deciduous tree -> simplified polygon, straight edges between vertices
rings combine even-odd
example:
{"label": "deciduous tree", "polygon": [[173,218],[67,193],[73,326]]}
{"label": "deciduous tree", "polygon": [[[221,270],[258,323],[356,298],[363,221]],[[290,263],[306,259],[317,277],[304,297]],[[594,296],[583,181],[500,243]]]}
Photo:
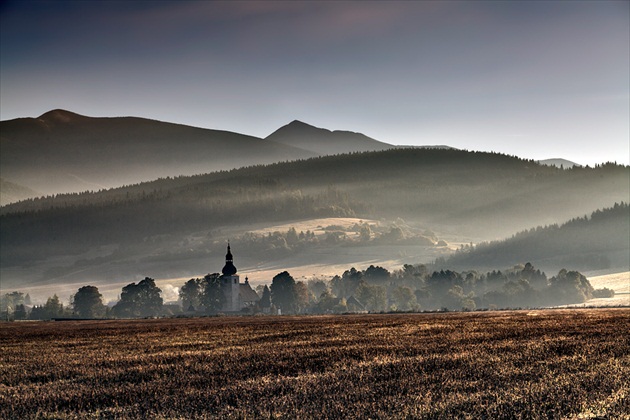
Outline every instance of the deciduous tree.
{"label": "deciduous tree", "polygon": [[112,308],[114,315],[121,317],[137,317],[156,316],[160,314],[163,306],[163,300],[160,295],[161,291],[155,284],[154,279],[147,277],[137,284],[133,283],[123,287],[120,301]]}
{"label": "deciduous tree", "polygon": [[221,276],[217,273],[206,275],[202,283],[202,288],[203,290],[200,299],[201,304],[210,312],[217,312],[221,310],[226,302],[226,298],[221,285]]}
{"label": "deciduous tree", "polygon": [[82,318],[95,318],[102,317],[105,313],[105,306],[103,305],[102,296],[97,287],[88,285],[78,289],[77,293],[71,298],[71,303],[75,313]]}
{"label": "deciduous tree", "polygon": [[272,301],[274,305],[282,310],[282,313],[294,313],[296,309],[297,298],[296,291],[296,283],[293,277],[286,271],[285,271],[278,274],[273,278],[271,288],[270,287]]}

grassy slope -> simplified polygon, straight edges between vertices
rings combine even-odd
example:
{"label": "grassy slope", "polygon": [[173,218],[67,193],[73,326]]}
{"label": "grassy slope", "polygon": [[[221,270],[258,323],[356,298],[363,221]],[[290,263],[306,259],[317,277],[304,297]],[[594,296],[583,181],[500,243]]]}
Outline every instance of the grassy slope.
{"label": "grassy slope", "polygon": [[616,273],[589,277],[589,281],[595,289],[607,288],[615,291],[615,296],[611,298],[597,298],[589,300],[582,304],[570,305],[574,307],[584,307],[623,306],[630,307],[630,271]]}

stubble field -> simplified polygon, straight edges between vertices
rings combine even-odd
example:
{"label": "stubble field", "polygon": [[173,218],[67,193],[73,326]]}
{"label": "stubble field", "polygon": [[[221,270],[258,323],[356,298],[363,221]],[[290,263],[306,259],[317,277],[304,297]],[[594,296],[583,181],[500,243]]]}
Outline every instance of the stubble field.
{"label": "stubble field", "polygon": [[297,317],[209,318],[122,321],[7,323],[0,325],[0,418],[14,419],[47,418],[432,418],[630,418],[630,309],[585,309],[505,312]]}

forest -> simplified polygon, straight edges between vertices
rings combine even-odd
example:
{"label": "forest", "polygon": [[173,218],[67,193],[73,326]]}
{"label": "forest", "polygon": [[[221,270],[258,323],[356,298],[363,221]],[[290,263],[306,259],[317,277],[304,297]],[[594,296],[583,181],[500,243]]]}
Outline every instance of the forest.
{"label": "forest", "polygon": [[612,267],[630,267],[630,205],[622,202],[611,207],[598,210],[587,216],[574,218],[565,223],[542,226],[519,232],[507,239],[496,241],[483,242],[474,246],[464,245],[453,255],[435,263],[440,266],[455,268],[474,268],[479,269],[510,266],[524,260],[528,260],[537,265],[570,266],[580,270],[606,269]]}
{"label": "forest", "polygon": [[172,244],[180,242],[189,234],[204,234],[229,227],[236,228],[255,223],[273,223],[321,217],[368,217],[395,220],[402,217],[409,223],[445,233],[491,240],[534,226],[559,223],[620,202],[630,202],[630,168],[611,163],[595,167],[556,168],[506,155],[448,149],[400,149],[387,151],[357,153],[250,167],[189,177],[165,178],[150,182],[113,189],[32,199],[0,207],[0,256],[3,268],[36,264],[47,258],[58,256],[77,256],[88,250],[113,245],[121,249],[134,249],[140,256],[149,238],[170,235]]}

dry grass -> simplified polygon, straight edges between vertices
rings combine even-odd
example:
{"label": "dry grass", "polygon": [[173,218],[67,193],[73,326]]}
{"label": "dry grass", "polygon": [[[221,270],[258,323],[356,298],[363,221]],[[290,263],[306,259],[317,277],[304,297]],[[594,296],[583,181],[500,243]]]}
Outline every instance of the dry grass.
{"label": "dry grass", "polygon": [[618,294],[630,294],[630,272],[626,271],[626,272],[615,273],[611,274],[589,277],[589,280],[594,288],[601,288],[605,287],[614,290]]}
{"label": "dry grass", "polygon": [[592,309],[494,313],[232,318],[5,324],[0,328],[0,418],[449,418],[622,418],[630,412],[630,339],[628,335],[630,309],[596,310]]}

